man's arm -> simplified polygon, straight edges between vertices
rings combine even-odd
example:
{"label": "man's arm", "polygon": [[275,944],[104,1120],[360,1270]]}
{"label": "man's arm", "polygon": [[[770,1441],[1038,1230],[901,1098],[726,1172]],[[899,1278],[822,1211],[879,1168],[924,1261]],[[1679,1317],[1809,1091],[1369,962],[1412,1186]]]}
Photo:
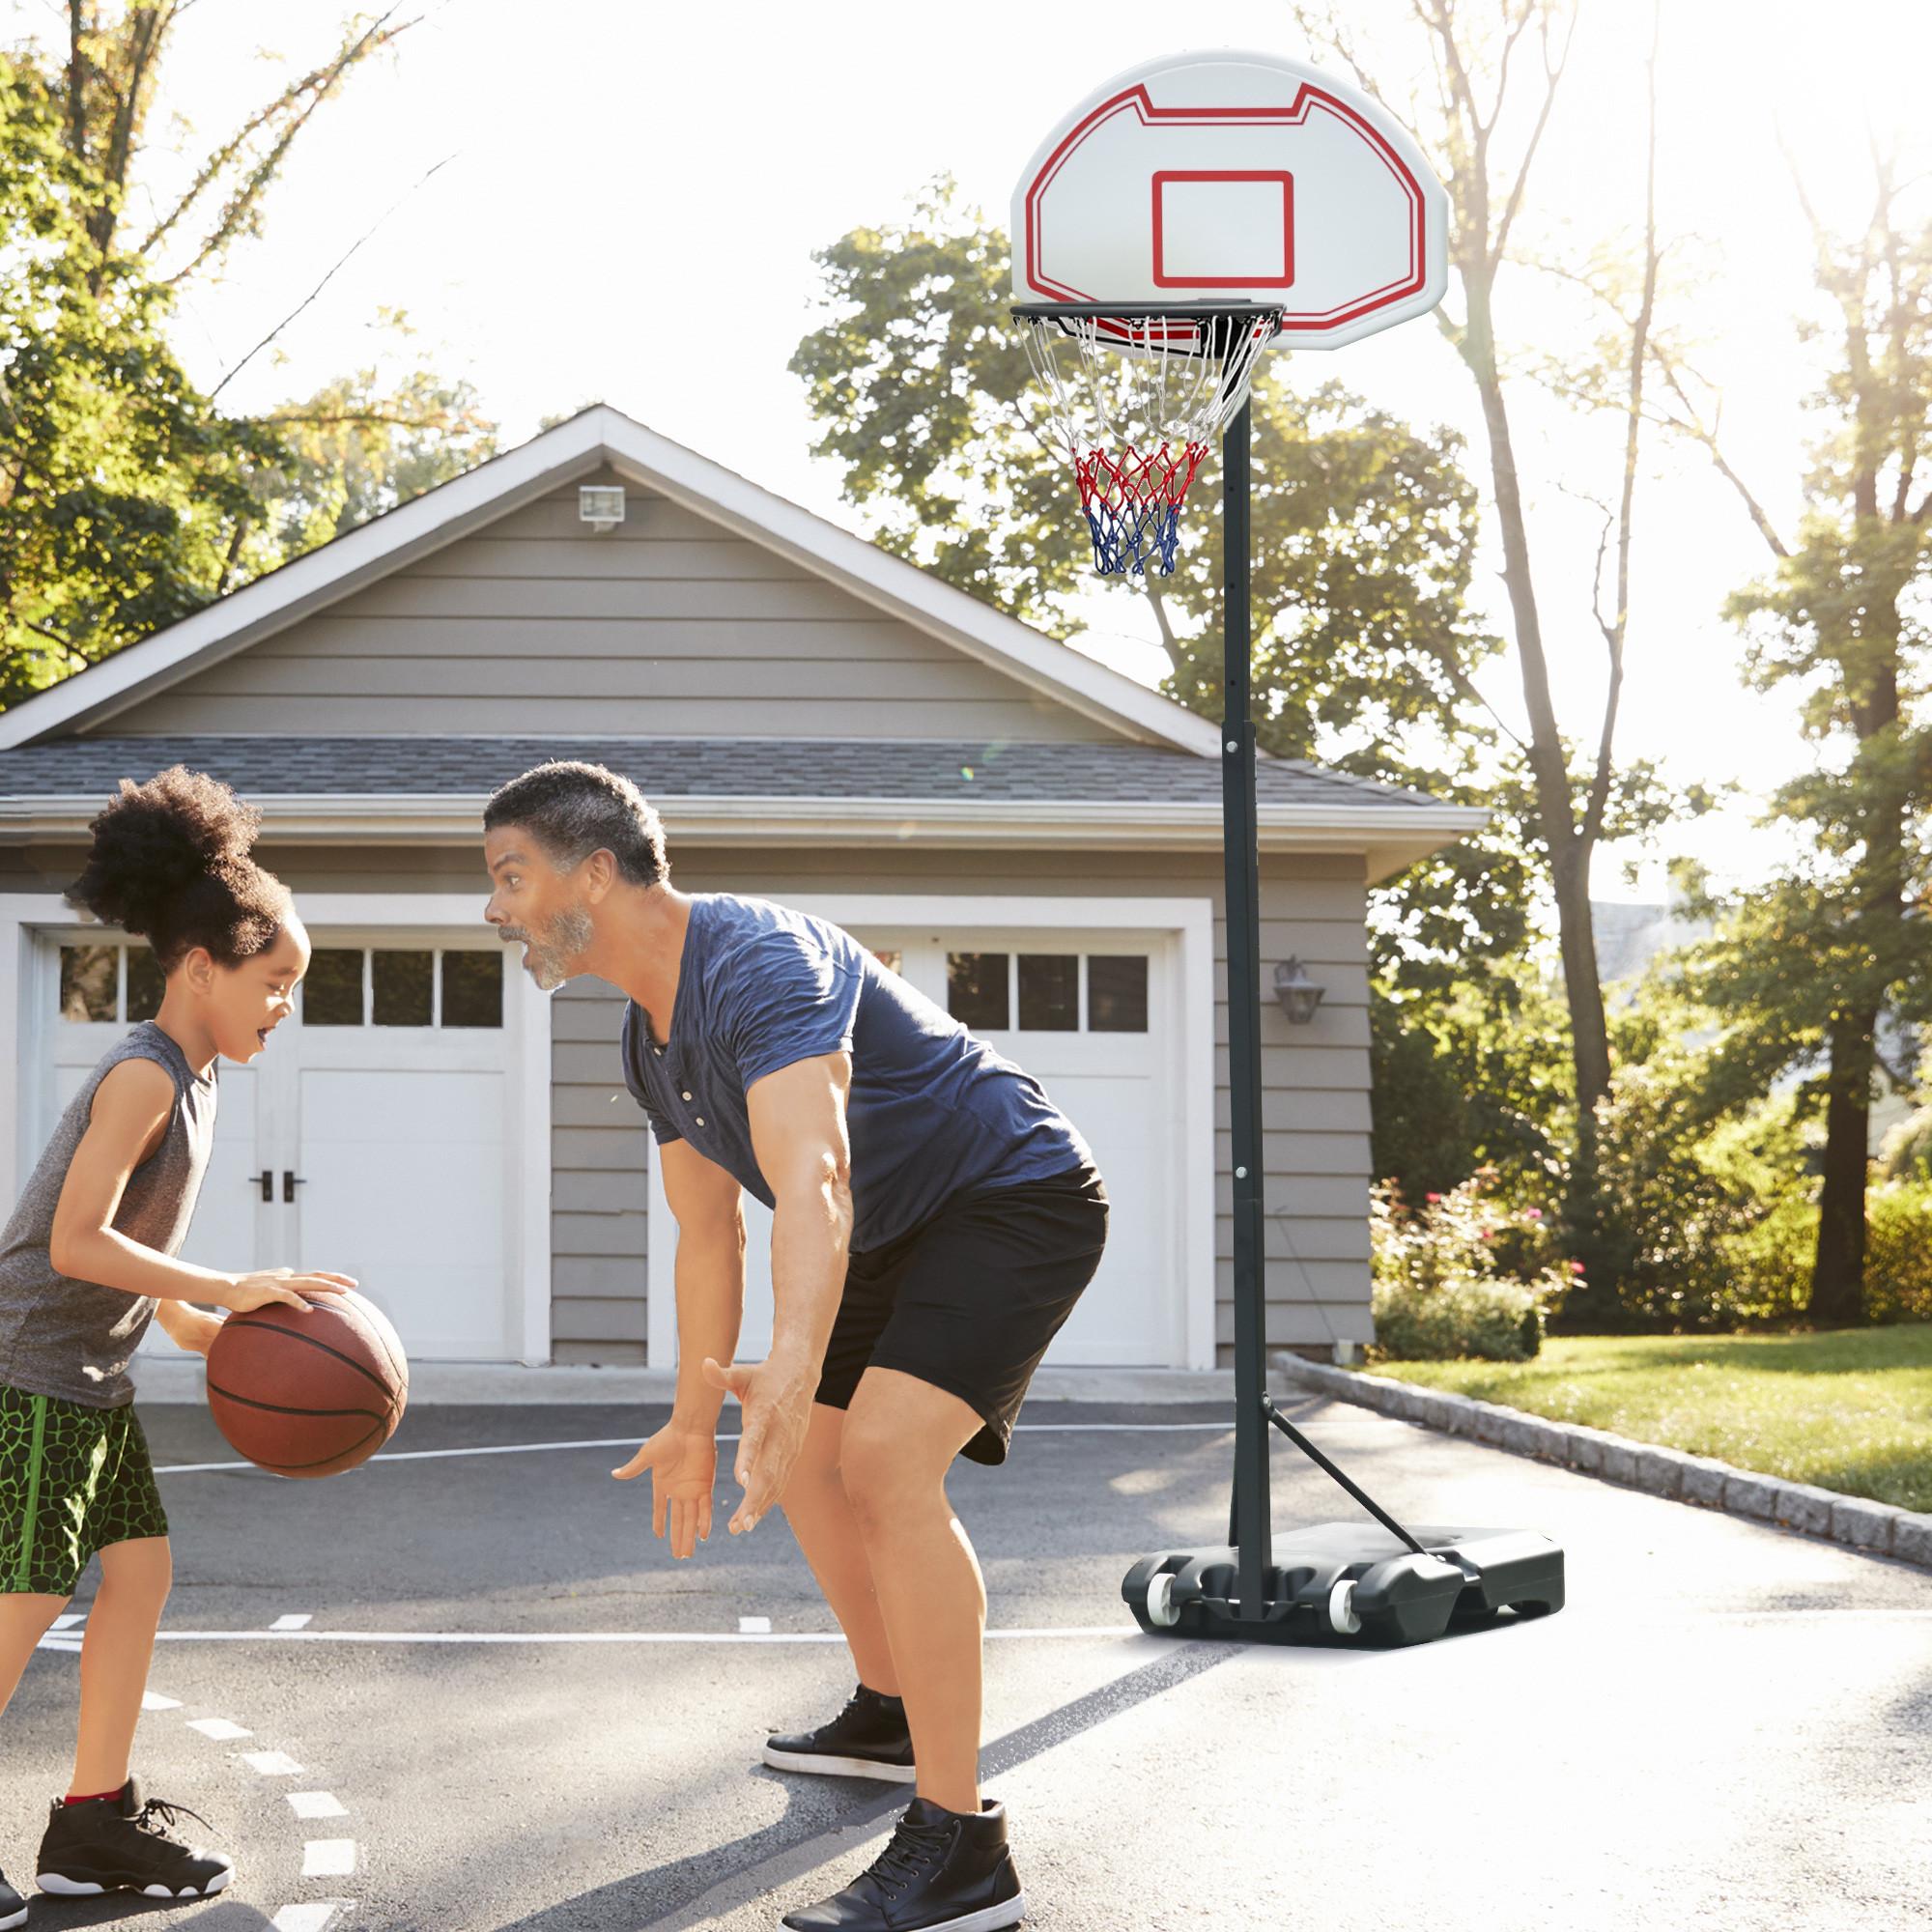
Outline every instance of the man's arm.
{"label": "man's arm", "polygon": [[840,1052],[799,1061],[760,1079],[747,1093],[749,1120],[754,1153],[775,1202],[772,1246],[775,1322],[769,1359],[816,1383],[842,1293],[853,1214],[846,1111],[851,1076],[850,1055]]}
{"label": "man's arm", "polygon": [[611,1472],[619,1480],[631,1481],[648,1469],[652,1476],[654,1535],[668,1537],[673,1559],[687,1559],[709,1534],[716,1465],[716,1429],[723,1399],[723,1386],[705,1376],[706,1361],[729,1361],[735,1349],[743,1312],[745,1233],[737,1180],[680,1139],[656,1143],[668,1202],[678,1224],[674,1272],[680,1359],[670,1420],[643,1443],[631,1460]]}
{"label": "man's arm", "polygon": [[780,1499],[806,1436],[823,1360],[842,1293],[853,1213],[845,1111],[850,1082],[850,1055],[841,1051],[796,1061],[754,1081],[748,1090],[748,1112],[754,1152],[775,1201],[773,1237],[774,1334],[767,1359],[756,1366],[704,1365],[714,1386],[736,1394],[745,1414],[734,1474],[745,1493],[728,1525],[734,1534],[749,1530]]}
{"label": "man's arm", "polygon": [[667,1200],[678,1224],[674,1272],[679,1356],[673,1418],[709,1432],[715,1430],[723,1393],[704,1378],[701,1364],[708,1355],[724,1363],[732,1360],[743,1318],[745,1231],[738,1181],[681,1139],[656,1146]]}

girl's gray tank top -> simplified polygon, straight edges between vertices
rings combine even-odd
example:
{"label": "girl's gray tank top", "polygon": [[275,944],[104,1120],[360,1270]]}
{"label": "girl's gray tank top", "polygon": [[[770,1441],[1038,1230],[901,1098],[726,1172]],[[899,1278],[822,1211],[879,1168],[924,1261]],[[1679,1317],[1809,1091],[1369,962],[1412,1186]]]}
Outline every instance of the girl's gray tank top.
{"label": "girl's gray tank top", "polygon": [[185,1240],[211,1151],[218,1099],[214,1065],[197,1078],[178,1043],[153,1021],[143,1021],[103,1056],[67,1108],[0,1238],[0,1384],[101,1408],[122,1406],[134,1399],[128,1365],[156,1310],[156,1300],[62,1275],[50,1264],[49,1246],[55,1212],[73,1155],[89,1126],[94,1094],[110,1068],[129,1059],[149,1059],[166,1067],[175,1083],[176,1099],[160,1145],[130,1176],[111,1226],[130,1239],[172,1258]]}

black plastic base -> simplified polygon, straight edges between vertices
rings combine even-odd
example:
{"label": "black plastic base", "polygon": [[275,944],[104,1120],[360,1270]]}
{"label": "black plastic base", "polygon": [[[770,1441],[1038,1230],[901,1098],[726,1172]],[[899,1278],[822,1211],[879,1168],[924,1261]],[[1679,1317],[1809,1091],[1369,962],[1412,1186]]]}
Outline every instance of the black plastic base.
{"label": "black plastic base", "polygon": [[1146,1633],[1187,1638],[1215,1637],[1240,1641],[1387,1648],[1421,1642],[1494,1622],[1505,1609],[1524,1618],[1552,1613],[1564,1605],[1564,1557],[1560,1547],[1541,1531],[1416,1526],[1410,1532],[1429,1553],[1419,1556],[1394,1536],[1373,1524],[1331,1522],[1275,1536],[1259,1613],[1238,1603],[1238,1551],[1229,1547],[1164,1552],[1137,1562],[1123,1581],[1122,1594]]}

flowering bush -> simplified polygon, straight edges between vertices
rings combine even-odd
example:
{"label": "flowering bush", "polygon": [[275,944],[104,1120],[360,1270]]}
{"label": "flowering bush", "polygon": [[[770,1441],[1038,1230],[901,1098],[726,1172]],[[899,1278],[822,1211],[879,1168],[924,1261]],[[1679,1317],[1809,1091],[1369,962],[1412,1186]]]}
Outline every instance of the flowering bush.
{"label": "flowering bush", "polygon": [[1548,1222],[1538,1208],[1511,1208],[1494,1196],[1495,1171],[1486,1168],[1447,1194],[1429,1194],[1419,1208],[1406,1208],[1394,1187],[1380,1183],[1371,1191],[1373,1306],[1379,1356],[1400,1359],[1526,1359],[1539,1351],[1547,1315],[1580,1275],[1580,1264],[1561,1260]]}

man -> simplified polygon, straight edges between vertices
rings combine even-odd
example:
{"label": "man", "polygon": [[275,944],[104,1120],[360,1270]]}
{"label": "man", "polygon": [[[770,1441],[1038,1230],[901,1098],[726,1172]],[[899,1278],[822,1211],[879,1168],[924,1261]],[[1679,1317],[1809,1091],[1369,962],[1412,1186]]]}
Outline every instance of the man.
{"label": "man", "polygon": [[[671,888],[659,818],[631,781],[593,764],[539,766],[496,793],[485,812],[490,919],[544,990],[591,973],[628,993],[621,1046],[626,1083],[648,1116],[679,1237],[675,1266],[679,1360],[672,1417],[615,1476],[652,1472],[654,1528],[681,1560],[710,1532],[717,1421],[727,1391],[743,1406],[734,1535],[781,1505],[850,1646],[860,1685],[842,1714],[812,1732],[769,1740],[764,1760],[781,1769],[911,1780],[917,1792],[879,1861],[840,1892],[781,1921],[795,1932],[991,1932],[1024,1916],[1003,1811],[977,1784],[985,1595],[976,1556],[944,1491],[953,1458],[1000,1463],[1034,1369],[1100,1262],[1107,1196],[1084,1141],[1032,1079],[892,974],[839,927],[765,901]],[[744,1301],[741,1185],[773,1208],[774,1339],[763,1363],[730,1367]]]}

